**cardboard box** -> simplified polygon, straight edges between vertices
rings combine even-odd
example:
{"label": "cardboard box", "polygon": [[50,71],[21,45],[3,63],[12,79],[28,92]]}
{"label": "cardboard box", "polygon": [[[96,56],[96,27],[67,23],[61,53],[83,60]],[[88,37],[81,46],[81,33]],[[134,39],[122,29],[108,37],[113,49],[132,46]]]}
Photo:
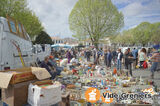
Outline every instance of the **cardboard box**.
{"label": "cardboard box", "polygon": [[34,67],[30,67],[28,68],[23,68],[10,70],[2,71],[0,73],[0,88],[7,88],[9,84],[13,84],[11,85],[23,82],[32,80],[37,79],[41,80],[44,79],[51,77],[51,76],[46,69],[42,68]]}
{"label": "cardboard box", "polygon": [[33,106],[48,106],[58,103],[62,101],[61,94],[61,84],[56,84],[53,82],[51,81],[53,80],[46,80],[44,81],[39,81],[29,85],[28,92],[29,90],[28,95],[28,103]]}
{"label": "cardboard box", "polygon": [[13,74],[9,84],[17,84],[18,83],[27,81],[36,79],[36,76],[33,74],[32,73],[31,68],[19,68],[21,69],[10,70],[2,71],[2,72],[10,74]]}
{"label": "cardboard box", "polygon": [[22,106],[27,103],[28,95],[28,88],[29,84],[36,81],[37,80],[31,80],[33,81],[29,81],[20,83],[13,85],[9,85],[7,89],[2,89],[2,101],[6,103],[7,104],[9,105],[7,106]]}
{"label": "cardboard box", "polygon": [[[0,86],[2,89],[2,101],[6,103],[10,106],[21,106],[27,103],[28,97],[28,90],[29,84],[35,82],[38,78],[38,80],[46,79],[50,77],[50,75],[47,70],[46,70],[43,68],[33,67],[29,67],[31,68],[23,68],[19,69],[11,70],[0,72]],[[32,80],[35,79],[37,79],[36,80]]]}

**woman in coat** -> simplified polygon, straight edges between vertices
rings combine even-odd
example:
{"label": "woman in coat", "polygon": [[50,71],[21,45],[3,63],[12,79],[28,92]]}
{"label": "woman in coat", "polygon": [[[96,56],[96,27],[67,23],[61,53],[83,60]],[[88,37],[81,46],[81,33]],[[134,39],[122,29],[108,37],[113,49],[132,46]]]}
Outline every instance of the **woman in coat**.
{"label": "woman in coat", "polygon": [[68,49],[66,56],[68,60],[68,63],[70,63],[71,58],[71,54],[69,50]]}

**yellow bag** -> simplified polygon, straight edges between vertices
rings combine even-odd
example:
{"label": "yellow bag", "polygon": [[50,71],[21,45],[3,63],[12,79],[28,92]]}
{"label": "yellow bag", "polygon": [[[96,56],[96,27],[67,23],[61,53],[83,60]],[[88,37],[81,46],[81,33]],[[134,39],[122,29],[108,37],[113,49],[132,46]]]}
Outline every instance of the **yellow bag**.
{"label": "yellow bag", "polygon": [[138,65],[136,66],[137,70],[140,66]]}

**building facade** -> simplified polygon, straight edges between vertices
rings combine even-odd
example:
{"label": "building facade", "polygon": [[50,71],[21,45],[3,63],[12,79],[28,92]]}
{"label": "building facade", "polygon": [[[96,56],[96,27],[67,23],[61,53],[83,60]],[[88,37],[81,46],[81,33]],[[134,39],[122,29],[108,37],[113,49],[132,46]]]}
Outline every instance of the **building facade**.
{"label": "building facade", "polygon": [[51,38],[55,45],[56,44],[61,44],[74,45],[78,45],[78,41],[76,39],[70,38],[65,38],[55,37],[51,37]]}
{"label": "building facade", "polygon": [[51,37],[51,38],[55,45],[56,44],[64,44],[64,40],[59,37]]}

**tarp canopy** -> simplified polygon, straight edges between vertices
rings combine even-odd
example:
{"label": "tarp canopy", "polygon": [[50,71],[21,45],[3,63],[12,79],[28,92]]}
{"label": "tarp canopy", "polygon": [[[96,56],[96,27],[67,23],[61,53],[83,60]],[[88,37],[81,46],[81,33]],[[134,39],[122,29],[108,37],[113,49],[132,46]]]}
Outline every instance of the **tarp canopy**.
{"label": "tarp canopy", "polygon": [[55,45],[51,45],[51,47],[56,48],[62,47],[63,48],[72,48],[72,46],[70,45],[61,44],[57,44]]}
{"label": "tarp canopy", "polygon": [[51,47],[56,48],[56,47],[60,47],[60,45],[51,45]]}
{"label": "tarp canopy", "polygon": [[65,45],[62,47],[67,48],[71,48],[73,47],[69,45]]}

